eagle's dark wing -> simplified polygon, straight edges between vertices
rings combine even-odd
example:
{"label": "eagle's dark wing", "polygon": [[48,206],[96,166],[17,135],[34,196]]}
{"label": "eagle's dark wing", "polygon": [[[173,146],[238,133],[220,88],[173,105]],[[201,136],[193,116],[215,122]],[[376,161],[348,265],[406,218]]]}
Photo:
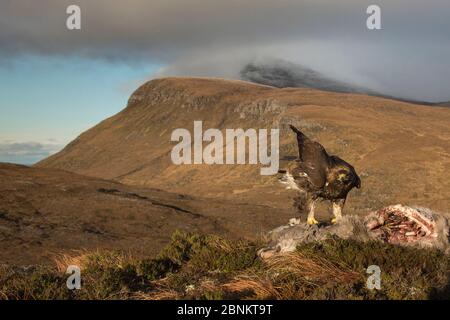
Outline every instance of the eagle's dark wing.
{"label": "eagle's dark wing", "polygon": [[321,188],[325,186],[327,177],[327,170],[329,163],[329,157],[326,151],[322,145],[310,139],[299,130],[291,125],[291,129],[297,134],[297,139],[299,151],[299,155],[300,165],[303,171],[307,174],[309,179],[314,186],[318,188]]}

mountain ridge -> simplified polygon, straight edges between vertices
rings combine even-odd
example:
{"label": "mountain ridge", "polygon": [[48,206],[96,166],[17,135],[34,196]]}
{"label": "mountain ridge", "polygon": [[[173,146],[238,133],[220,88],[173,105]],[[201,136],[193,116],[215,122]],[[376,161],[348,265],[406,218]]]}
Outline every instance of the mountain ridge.
{"label": "mountain ridge", "polygon": [[[450,132],[447,124],[450,119],[450,111],[444,107],[433,107],[360,94],[326,92],[307,88],[277,88],[240,81],[231,81],[222,79],[173,77],[153,80],[144,84],[132,94],[125,109],[82,134],[59,153],[40,162],[35,166],[63,169],[85,175],[115,180],[125,184],[159,188],[170,191],[213,198],[239,199],[249,203],[259,203],[277,208],[290,209],[293,192],[284,190],[278,183],[276,176],[259,176],[259,167],[250,165],[192,165],[176,166],[171,163],[170,153],[175,143],[170,141],[170,133],[177,128],[186,128],[192,131],[193,121],[202,120],[205,128],[217,128],[222,131],[226,128],[280,128],[280,146],[281,166],[297,155],[296,140],[287,128],[290,123],[303,129],[308,135],[322,143],[326,148],[354,165],[363,178],[363,191],[352,191],[346,210],[352,214],[400,202],[412,202],[439,210],[449,209],[448,194],[450,179],[448,171],[442,170],[449,164],[446,150],[450,150]],[[414,186],[414,181],[422,182]]]}
{"label": "mountain ridge", "polygon": [[387,94],[348,82],[335,79],[313,69],[286,61],[277,59],[266,62],[251,62],[246,64],[240,71],[240,75],[241,79],[255,83],[281,88],[307,88],[332,92],[345,93],[365,94],[373,96],[401,101],[409,103],[436,106],[448,106],[450,102],[432,102],[405,98]]}

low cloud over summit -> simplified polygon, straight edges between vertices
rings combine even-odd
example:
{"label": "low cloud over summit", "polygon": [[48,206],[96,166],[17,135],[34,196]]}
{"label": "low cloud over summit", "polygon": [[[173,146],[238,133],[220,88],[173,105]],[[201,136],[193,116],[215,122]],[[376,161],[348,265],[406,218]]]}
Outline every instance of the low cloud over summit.
{"label": "low cloud over summit", "polygon": [[[443,0],[433,0],[426,2],[415,0],[377,1],[382,11],[382,30],[370,31],[366,28],[366,9],[372,1],[290,0],[271,1],[267,0],[232,1],[184,0],[132,0],[125,2],[114,2],[106,0],[77,0],[82,12],[82,30],[73,32],[65,29],[66,7],[74,2],[67,0],[17,1],[5,0],[0,5],[0,55],[3,62],[21,55],[73,55],[93,59],[105,59],[130,63],[152,63],[164,66],[159,74],[206,75],[221,77],[237,77],[241,68],[256,58],[268,56],[309,67],[334,79],[356,83],[387,95],[427,101],[450,101],[450,96],[445,84],[450,83],[450,64],[447,58],[450,54],[450,2]],[[244,62],[237,65],[235,57]]]}

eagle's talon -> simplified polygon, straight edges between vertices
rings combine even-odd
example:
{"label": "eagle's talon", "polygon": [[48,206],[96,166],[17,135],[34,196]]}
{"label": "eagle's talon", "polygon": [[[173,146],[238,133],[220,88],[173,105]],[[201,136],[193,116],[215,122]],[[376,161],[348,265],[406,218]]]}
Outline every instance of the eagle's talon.
{"label": "eagle's talon", "polygon": [[308,224],[311,225],[319,224],[319,222],[314,218],[308,218],[307,221]]}
{"label": "eagle's talon", "polygon": [[335,218],[334,217],[331,221],[332,224],[336,224],[339,220],[340,219]]}

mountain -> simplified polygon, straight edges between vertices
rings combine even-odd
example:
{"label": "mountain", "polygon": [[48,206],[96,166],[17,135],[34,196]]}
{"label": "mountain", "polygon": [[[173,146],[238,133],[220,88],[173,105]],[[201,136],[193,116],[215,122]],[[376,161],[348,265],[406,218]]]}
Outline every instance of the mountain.
{"label": "mountain", "polygon": [[402,97],[396,97],[391,95],[383,94],[374,90],[350,83],[348,83],[334,79],[312,69],[290,62],[278,59],[261,62],[251,62],[245,65],[240,72],[240,79],[259,84],[267,85],[279,88],[308,88],[334,92],[349,93],[357,93],[364,94],[416,104],[435,106],[449,106],[449,102],[437,103],[425,101],[414,100]]}
{"label": "mountain", "polygon": [[355,85],[332,79],[316,71],[306,67],[282,60],[276,60],[268,62],[251,62],[244,66],[240,73],[241,78],[244,80],[280,88],[292,87],[301,88],[309,88],[335,92],[376,94],[375,91]]}
{"label": "mountain", "polygon": [[446,102],[442,102],[437,104],[439,106],[450,107],[450,101]]}
{"label": "mountain", "polygon": [[[278,88],[241,81],[204,78],[165,78],[150,81],[138,88],[131,96],[125,109],[82,134],[60,152],[36,164],[38,168],[62,169],[84,175],[116,181],[124,184],[155,188],[192,196],[272,207],[274,220],[280,210],[291,210],[294,191],[285,190],[275,176],[261,176],[259,165],[173,165],[170,154],[176,143],[170,140],[173,129],[185,128],[192,132],[194,120],[202,120],[204,129],[217,128],[223,131],[227,128],[280,128],[280,147],[281,167],[297,156],[296,140],[287,125],[293,124],[318,141],[331,153],[339,156],[354,165],[362,180],[362,188],[351,192],[344,212],[357,214],[396,203],[420,205],[443,211],[450,209],[450,126],[450,109],[442,107],[433,107],[360,94],[338,93],[305,88]],[[319,208],[319,216],[328,217],[327,207]]]}

